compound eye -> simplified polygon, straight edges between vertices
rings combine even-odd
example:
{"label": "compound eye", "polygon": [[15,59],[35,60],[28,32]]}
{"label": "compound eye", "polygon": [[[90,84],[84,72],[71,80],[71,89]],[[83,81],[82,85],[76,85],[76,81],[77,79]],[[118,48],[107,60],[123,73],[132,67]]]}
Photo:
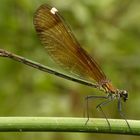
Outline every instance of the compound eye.
{"label": "compound eye", "polygon": [[129,93],[125,90],[124,89],[123,94],[127,94]]}
{"label": "compound eye", "polygon": [[123,91],[122,95],[123,93],[123,98],[125,102],[128,98],[128,92],[127,91]]}

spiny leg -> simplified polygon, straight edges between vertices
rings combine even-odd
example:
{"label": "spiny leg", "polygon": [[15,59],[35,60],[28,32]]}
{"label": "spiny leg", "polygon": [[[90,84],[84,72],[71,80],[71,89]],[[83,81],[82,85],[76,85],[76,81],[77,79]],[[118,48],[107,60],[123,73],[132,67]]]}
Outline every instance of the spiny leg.
{"label": "spiny leg", "polygon": [[109,100],[105,101],[104,101],[97,105],[96,108],[97,110],[99,108],[106,120],[108,124],[110,130],[111,130],[111,126],[109,120],[108,121],[107,117],[102,108],[103,105],[106,105],[115,99],[113,98],[109,98],[109,95],[107,99]]}
{"label": "spiny leg", "polygon": [[[85,98],[86,102],[86,107],[87,113],[86,111],[87,116],[87,120],[85,124],[86,125],[88,123],[89,119],[89,114],[88,110],[89,106],[89,99],[108,99],[108,97],[106,96],[98,96],[90,95],[92,96],[88,96]],[[84,110],[84,112],[85,112],[85,111]]]}
{"label": "spiny leg", "polygon": [[125,121],[130,131],[131,131],[131,128],[126,118],[124,113],[122,111],[122,105],[121,98],[118,98],[118,110],[120,115]]}

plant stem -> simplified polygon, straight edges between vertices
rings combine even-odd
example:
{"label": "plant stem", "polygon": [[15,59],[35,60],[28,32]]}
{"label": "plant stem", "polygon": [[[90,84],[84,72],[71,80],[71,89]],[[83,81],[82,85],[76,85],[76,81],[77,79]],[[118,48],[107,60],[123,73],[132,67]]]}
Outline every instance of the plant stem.
{"label": "plant stem", "polygon": [[120,119],[109,119],[109,121],[111,125],[111,131],[109,128],[107,123],[105,119],[95,118],[89,119],[88,123],[86,124],[84,123],[88,120],[85,118],[80,118],[60,117],[0,117],[0,132],[34,132],[32,131],[39,132],[75,132],[100,133],[104,133],[123,134],[136,135],[140,135],[140,121],[136,120],[128,120],[129,124],[130,124],[131,130],[128,127],[125,121]]}

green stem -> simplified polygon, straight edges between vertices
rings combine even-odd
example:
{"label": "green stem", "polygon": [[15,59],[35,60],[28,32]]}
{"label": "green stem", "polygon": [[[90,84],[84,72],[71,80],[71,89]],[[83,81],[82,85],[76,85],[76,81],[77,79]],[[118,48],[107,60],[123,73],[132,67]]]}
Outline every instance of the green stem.
{"label": "green stem", "polygon": [[80,118],[60,117],[0,117],[0,132],[31,132],[35,131],[45,132],[75,132],[100,133],[106,133],[123,134],[136,135],[140,135],[140,121],[136,120],[128,120],[129,124],[130,124],[131,130],[129,129],[127,124],[126,124],[125,120],[113,119],[109,119],[109,120],[111,127],[111,131],[105,119],[100,119],[95,118],[89,119],[88,123],[86,124],[87,119],[85,118]]}

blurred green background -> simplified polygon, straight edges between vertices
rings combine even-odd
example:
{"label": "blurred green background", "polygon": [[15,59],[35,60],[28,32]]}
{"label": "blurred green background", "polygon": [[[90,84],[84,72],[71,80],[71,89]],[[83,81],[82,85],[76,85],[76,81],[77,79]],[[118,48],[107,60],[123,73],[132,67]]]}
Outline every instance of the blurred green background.
{"label": "blurred green background", "polygon": [[[125,89],[129,91],[129,100],[123,105],[123,109],[128,119],[140,119],[140,93],[140,46],[140,1],[136,0],[77,0],[78,1],[70,0],[60,0],[56,1],[38,0],[1,0],[0,9],[1,9],[0,16],[0,48],[7,50],[51,67],[55,68],[54,64],[45,51],[45,50],[41,45],[36,35],[32,20],[35,11],[42,3],[47,3],[56,7],[64,18],[66,23],[70,25],[76,37],[85,49],[91,53],[97,60],[106,74],[116,87],[120,89]],[[0,116],[50,116],[83,117],[84,107],[84,98],[88,95],[105,95],[97,90],[47,74],[6,58],[0,58]],[[119,138],[136,140],[139,137],[102,134],[92,134],[70,133],[0,133],[0,140],[14,139],[28,139],[35,140],[42,139],[40,140],[50,139],[73,140],[78,139],[82,140],[91,139],[113,139],[115,140]],[[117,108],[117,102],[113,102],[103,108],[109,118],[120,118]],[[89,112],[91,117],[103,117],[101,113],[94,108],[100,101],[91,101]]]}

